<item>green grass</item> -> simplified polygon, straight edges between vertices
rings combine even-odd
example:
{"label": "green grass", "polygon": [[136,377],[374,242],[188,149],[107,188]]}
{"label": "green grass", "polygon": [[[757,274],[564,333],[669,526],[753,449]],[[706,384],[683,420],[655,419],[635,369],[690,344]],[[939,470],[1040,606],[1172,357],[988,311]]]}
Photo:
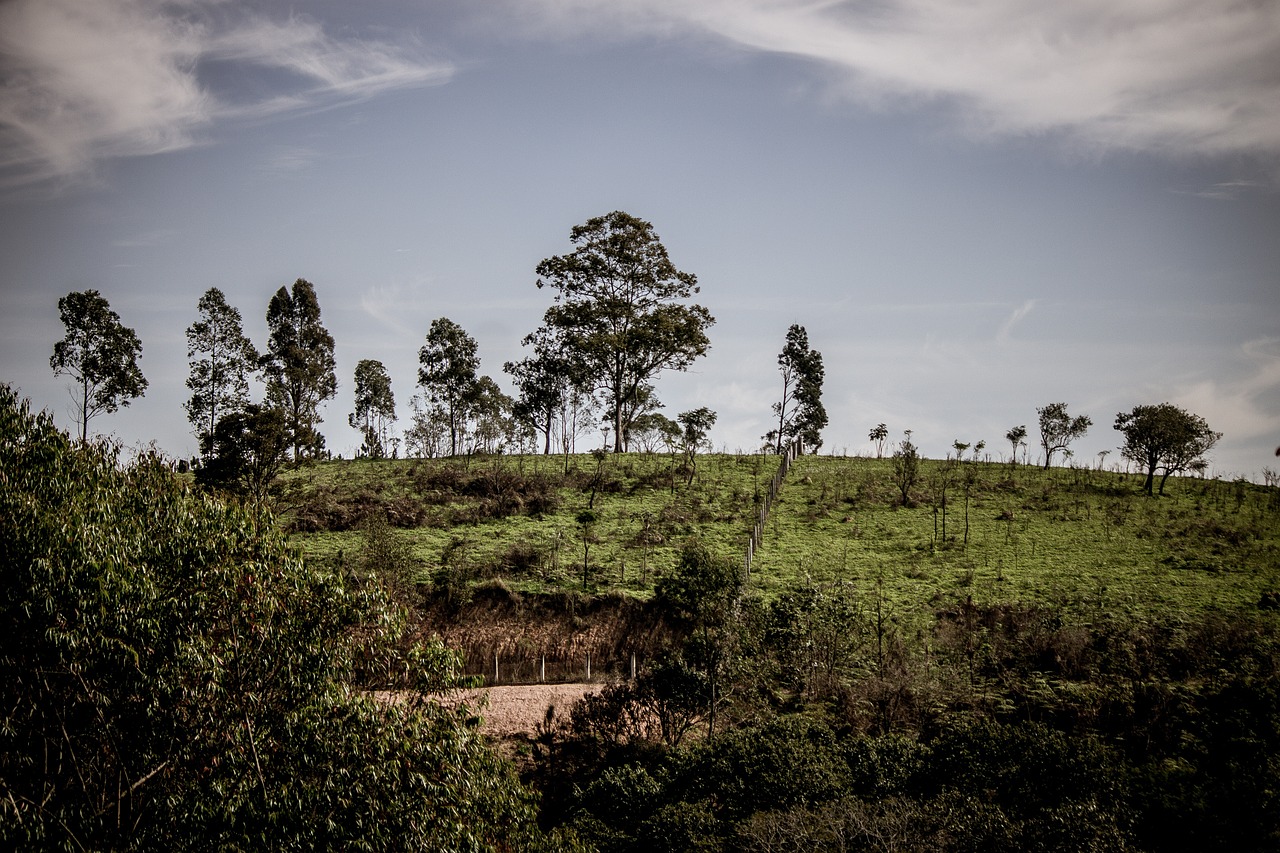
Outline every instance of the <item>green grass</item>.
{"label": "green grass", "polygon": [[[775,503],[752,567],[750,585],[767,597],[799,584],[844,582],[879,591],[897,606],[917,610],[968,597],[983,603],[1014,601],[1159,618],[1215,608],[1256,607],[1264,593],[1280,591],[1280,496],[1275,488],[1190,478],[1170,479],[1164,496],[1143,496],[1140,477],[1086,469],[1042,469],[982,463],[952,464],[924,459],[911,507],[900,507],[888,460],[810,456],[797,459]],[[461,460],[352,461],[323,463],[290,472],[284,477],[283,522],[311,530],[291,534],[293,543],[312,560],[356,559],[364,545],[357,518],[370,507],[386,510],[420,562],[423,580],[446,569],[469,581],[499,577],[513,589],[529,592],[583,589],[583,527],[575,519],[590,506],[597,520],[591,525],[586,589],[646,596],[686,542],[695,539],[725,557],[741,563],[758,504],[778,463],[776,456],[714,455],[700,457],[691,483],[677,458],[631,454],[622,456],[508,457]],[[943,536],[941,482],[949,475]],[[966,542],[965,479],[969,479]]]}

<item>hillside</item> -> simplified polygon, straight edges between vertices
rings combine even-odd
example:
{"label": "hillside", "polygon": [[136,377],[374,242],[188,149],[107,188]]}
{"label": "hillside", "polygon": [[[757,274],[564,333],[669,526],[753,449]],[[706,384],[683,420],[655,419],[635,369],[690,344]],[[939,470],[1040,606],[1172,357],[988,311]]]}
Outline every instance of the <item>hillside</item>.
{"label": "hillside", "polygon": [[[888,459],[807,456],[797,459],[773,505],[747,582],[768,599],[796,585],[842,583],[881,595],[903,608],[926,609],[955,598],[1110,610],[1147,617],[1222,608],[1253,607],[1280,588],[1280,490],[1247,483],[1187,478],[1171,479],[1163,496],[1143,496],[1138,476],[1086,468],[1038,468],[991,463],[924,460],[905,507]],[[284,476],[283,518],[293,543],[311,560],[353,559],[364,548],[363,519],[383,514],[411,555],[417,579],[443,586],[498,579],[515,592],[616,592],[645,599],[691,539],[745,566],[746,543],[778,459],[762,455],[700,456],[692,473],[675,456],[636,456],[492,457],[461,460],[336,461],[299,468]],[[584,525],[579,519],[586,510],[596,519]]]}

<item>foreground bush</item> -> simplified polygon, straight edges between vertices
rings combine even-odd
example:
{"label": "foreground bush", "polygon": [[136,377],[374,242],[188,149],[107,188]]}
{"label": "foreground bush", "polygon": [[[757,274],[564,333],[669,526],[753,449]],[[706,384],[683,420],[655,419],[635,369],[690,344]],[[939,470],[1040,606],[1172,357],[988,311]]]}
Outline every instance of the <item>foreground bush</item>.
{"label": "foreground bush", "polygon": [[[433,699],[456,685],[456,659],[439,644],[406,644],[402,620],[378,584],[312,569],[290,555],[265,514],[192,494],[155,458],[122,467],[111,449],[74,444],[43,414],[33,416],[8,387],[0,388],[0,849],[287,849],[522,850],[540,847],[527,793],[480,738],[467,707]],[[354,682],[357,672],[375,674],[409,698],[396,704],[380,703]]]}

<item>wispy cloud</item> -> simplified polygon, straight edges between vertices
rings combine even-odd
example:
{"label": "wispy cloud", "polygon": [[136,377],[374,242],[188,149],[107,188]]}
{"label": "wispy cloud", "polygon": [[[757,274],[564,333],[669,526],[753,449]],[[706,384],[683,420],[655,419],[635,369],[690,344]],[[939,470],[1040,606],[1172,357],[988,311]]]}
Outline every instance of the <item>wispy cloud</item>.
{"label": "wispy cloud", "polygon": [[1039,0],[884,0],[869,3],[832,0],[640,0],[623,4],[608,0],[545,0],[543,26],[579,35],[589,25],[599,33],[703,33],[749,49],[801,56],[829,70],[836,90],[876,106],[940,104],[953,108],[966,130],[981,134],[1009,135],[1058,133],[1100,149],[1153,150],[1170,154],[1280,154],[1280,4],[1250,0],[1145,0],[1137,3],[1091,0],[1046,3]]}
{"label": "wispy cloud", "polygon": [[1219,200],[1233,200],[1248,193],[1263,191],[1274,191],[1274,187],[1259,181],[1243,180],[1230,181],[1216,183],[1207,187],[1191,190],[1180,189],[1174,191],[1181,194],[1192,195],[1203,198]]}
{"label": "wispy cloud", "polygon": [[1022,305],[1018,306],[1003,323],[997,333],[995,341],[999,344],[1005,344],[1010,340],[1013,330],[1034,308],[1037,300],[1026,300]]}
{"label": "wispy cloud", "polygon": [[[216,121],[242,117],[261,117],[370,97],[386,90],[445,82],[453,71],[449,64],[425,57],[415,44],[333,37],[315,20],[299,16],[273,20],[233,2],[209,3],[182,0],[9,0],[0,5],[0,172],[7,185],[82,178],[92,174],[95,164],[106,158],[157,153],[195,145],[206,128]],[[229,66],[271,76],[270,83],[235,92],[222,85],[210,68]]]}

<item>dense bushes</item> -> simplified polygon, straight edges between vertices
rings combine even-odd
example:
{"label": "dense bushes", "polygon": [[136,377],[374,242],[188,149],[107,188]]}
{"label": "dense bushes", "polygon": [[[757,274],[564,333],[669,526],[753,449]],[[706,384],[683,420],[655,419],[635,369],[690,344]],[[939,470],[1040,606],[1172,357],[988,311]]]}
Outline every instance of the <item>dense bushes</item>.
{"label": "dense bushes", "polygon": [[[545,820],[570,825],[605,851],[685,850],[1100,851],[1280,850],[1280,622],[1266,612],[1210,613],[1193,620],[1152,624],[1098,611],[1082,621],[1046,608],[957,602],[939,609],[932,632],[904,638],[900,623],[876,618],[883,602],[842,587],[806,587],[781,594],[766,606],[735,596],[732,607],[693,610],[685,603],[687,640],[635,681],[613,686],[575,708],[554,749],[556,764],[539,763],[539,782],[561,793],[546,802]],[[720,730],[707,738],[707,673],[687,668],[712,622],[721,651]],[[692,552],[666,587],[668,608],[690,597],[677,594],[716,577]],[[664,743],[654,696],[683,695],[687,736]],[[733,590],[731,577],[710,589]]]}
{"label": "dense bushes", "polygon": [[[123,466],[108,448],[74,444],[5,388],[0,396],[0,846],[9,849],[337,849],[506,850],[538,845],[528,795],[479,737],[465,705],[443,704],[432,697],[456,685],[455,658],[437,643],[406,643],[403,620],[377,582],[313,570],[289,555],[268,516],[191,493],[156,459]],[[401,689],[404,702],[380,702],[354,682],[357,672],[379,673],[382,685]]]}

